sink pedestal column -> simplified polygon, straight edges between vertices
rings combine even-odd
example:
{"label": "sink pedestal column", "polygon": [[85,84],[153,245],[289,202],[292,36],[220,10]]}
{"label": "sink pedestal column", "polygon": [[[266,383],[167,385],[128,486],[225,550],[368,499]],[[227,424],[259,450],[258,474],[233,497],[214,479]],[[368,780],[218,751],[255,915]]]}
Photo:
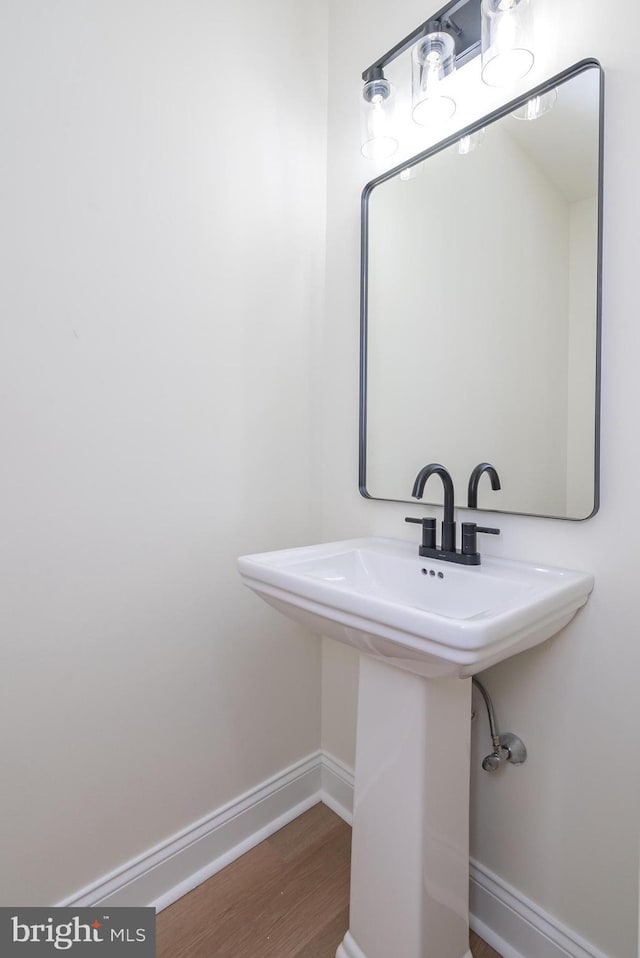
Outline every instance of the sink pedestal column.
{"label": "sink pedestal column", "polygon": [[356,757],[350,911],[350,927],[335,958],[470,958],[468,916],[469,852],[469,806],[471,679],[452,678],[427,679],[361,654]]}

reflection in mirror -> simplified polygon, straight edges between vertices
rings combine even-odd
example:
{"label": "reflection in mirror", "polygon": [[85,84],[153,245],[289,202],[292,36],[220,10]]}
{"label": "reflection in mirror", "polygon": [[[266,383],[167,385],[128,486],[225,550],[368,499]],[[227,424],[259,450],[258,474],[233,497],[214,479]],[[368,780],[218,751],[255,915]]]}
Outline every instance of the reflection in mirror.
{"label": "reflection in mirror", "polygon": [[[410,501],[413,479],[427,462],[442,462],[454,477],[457,506],[465,506],[469,474],[478,463],[491,462],[499,472],[502,489],[493,492],[488,481],[479,482],[478,509],[584,519],[597,509],[597,485],[601,69],[591,61],[554,80],[547,89],[496,120],[477,124],[447,148],[432,151],[416,165],[381,177],[365,189],[363,237],[363,367],[361,457],[361,491],[369,497]],[[436,483],[426,493],[431,502],[442,502]]]}

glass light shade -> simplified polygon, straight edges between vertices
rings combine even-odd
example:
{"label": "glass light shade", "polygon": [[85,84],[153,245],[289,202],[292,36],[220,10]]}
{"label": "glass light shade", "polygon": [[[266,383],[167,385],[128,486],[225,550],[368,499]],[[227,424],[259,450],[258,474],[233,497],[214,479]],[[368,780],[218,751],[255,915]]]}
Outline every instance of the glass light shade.
{"label": "glass light shade", "polygon": [[505,86],[522,78],[531,70],[534,62],[534,55],[532,49],[532,11],[531,0],[482,0],[482,79],[487,85],[495,87]]}
{"label": "glass light shade", "polygon": [[442,124],[452,117],[456,109],[455,100],[446,94],[446,79],[455,71],[455,42],[449,34],[442,32],[433,32],[420,39],[414,46],[412,52],[412,119],[419,125],[426,126]]}
{"label": "glass light shade", "polygon": [[557,89],[552,89],[541,95],[533,97],[529,100],[521,107],[512,113],[515,118],[528,121],[534,120],[547,113],[555,106],[558,98],[558,93]]}
{"label": "glass light shade", "polygon": [[424,163],[418,163],[410,167],[406,167],[399,173],[399,179],[404,182],[417,178],[422,172],[424,168]]}
{"label": "glass light shade", "polygon": [[364,84],[361,101],[361,152],[366,159],[379,160],[385,159],[393,155],[397,150],[399,145],[393,131],[393,89],[391,83],[383,78],[371,80]]}
{"label": "glass light shade", "polygon": [[463,155],[467,155],[477,149],[483,143],[486,133],[485,127],[472,133],[464,136],[463,136],[452,145],[449,149],[453,152]]}

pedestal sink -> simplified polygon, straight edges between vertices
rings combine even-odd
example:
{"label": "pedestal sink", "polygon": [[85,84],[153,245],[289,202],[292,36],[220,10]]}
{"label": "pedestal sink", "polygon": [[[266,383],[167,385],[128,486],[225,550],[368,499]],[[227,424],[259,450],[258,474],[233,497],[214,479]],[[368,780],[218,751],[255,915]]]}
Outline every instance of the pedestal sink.
{"label": "pedestal sink", "polygon": [[317,631],[361,650],[353,830],[350,927],[336,958],[470,958],[468,919],[470,675],[550,638],[568,623],[587,600],[594,582],[588,573],[485,557],[481,566],[466,567],[419,557],[413,544],[392,539],[364,538],[241,557],[237,562],[245,584],[282,613]]}

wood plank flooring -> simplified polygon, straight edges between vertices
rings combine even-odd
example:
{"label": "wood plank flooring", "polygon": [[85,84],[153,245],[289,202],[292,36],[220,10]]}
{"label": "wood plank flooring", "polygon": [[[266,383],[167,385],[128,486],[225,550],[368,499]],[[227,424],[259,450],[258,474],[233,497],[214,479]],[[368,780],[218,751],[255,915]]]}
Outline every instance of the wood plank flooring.
{"label": "wood plank flooring", "polygon": [[501,956],[473,932],[470,933],[470,945],[473,958],[501,958]]}
{"label": "wood plank flooring", "polygon": [[[350,851],[350,828],[322,803],[310,810],[159,914],[157,921],[157,958],[333,958],[348,926]],[[501,958],[488,945],[472,934],[471,948],[474,958]]]}

